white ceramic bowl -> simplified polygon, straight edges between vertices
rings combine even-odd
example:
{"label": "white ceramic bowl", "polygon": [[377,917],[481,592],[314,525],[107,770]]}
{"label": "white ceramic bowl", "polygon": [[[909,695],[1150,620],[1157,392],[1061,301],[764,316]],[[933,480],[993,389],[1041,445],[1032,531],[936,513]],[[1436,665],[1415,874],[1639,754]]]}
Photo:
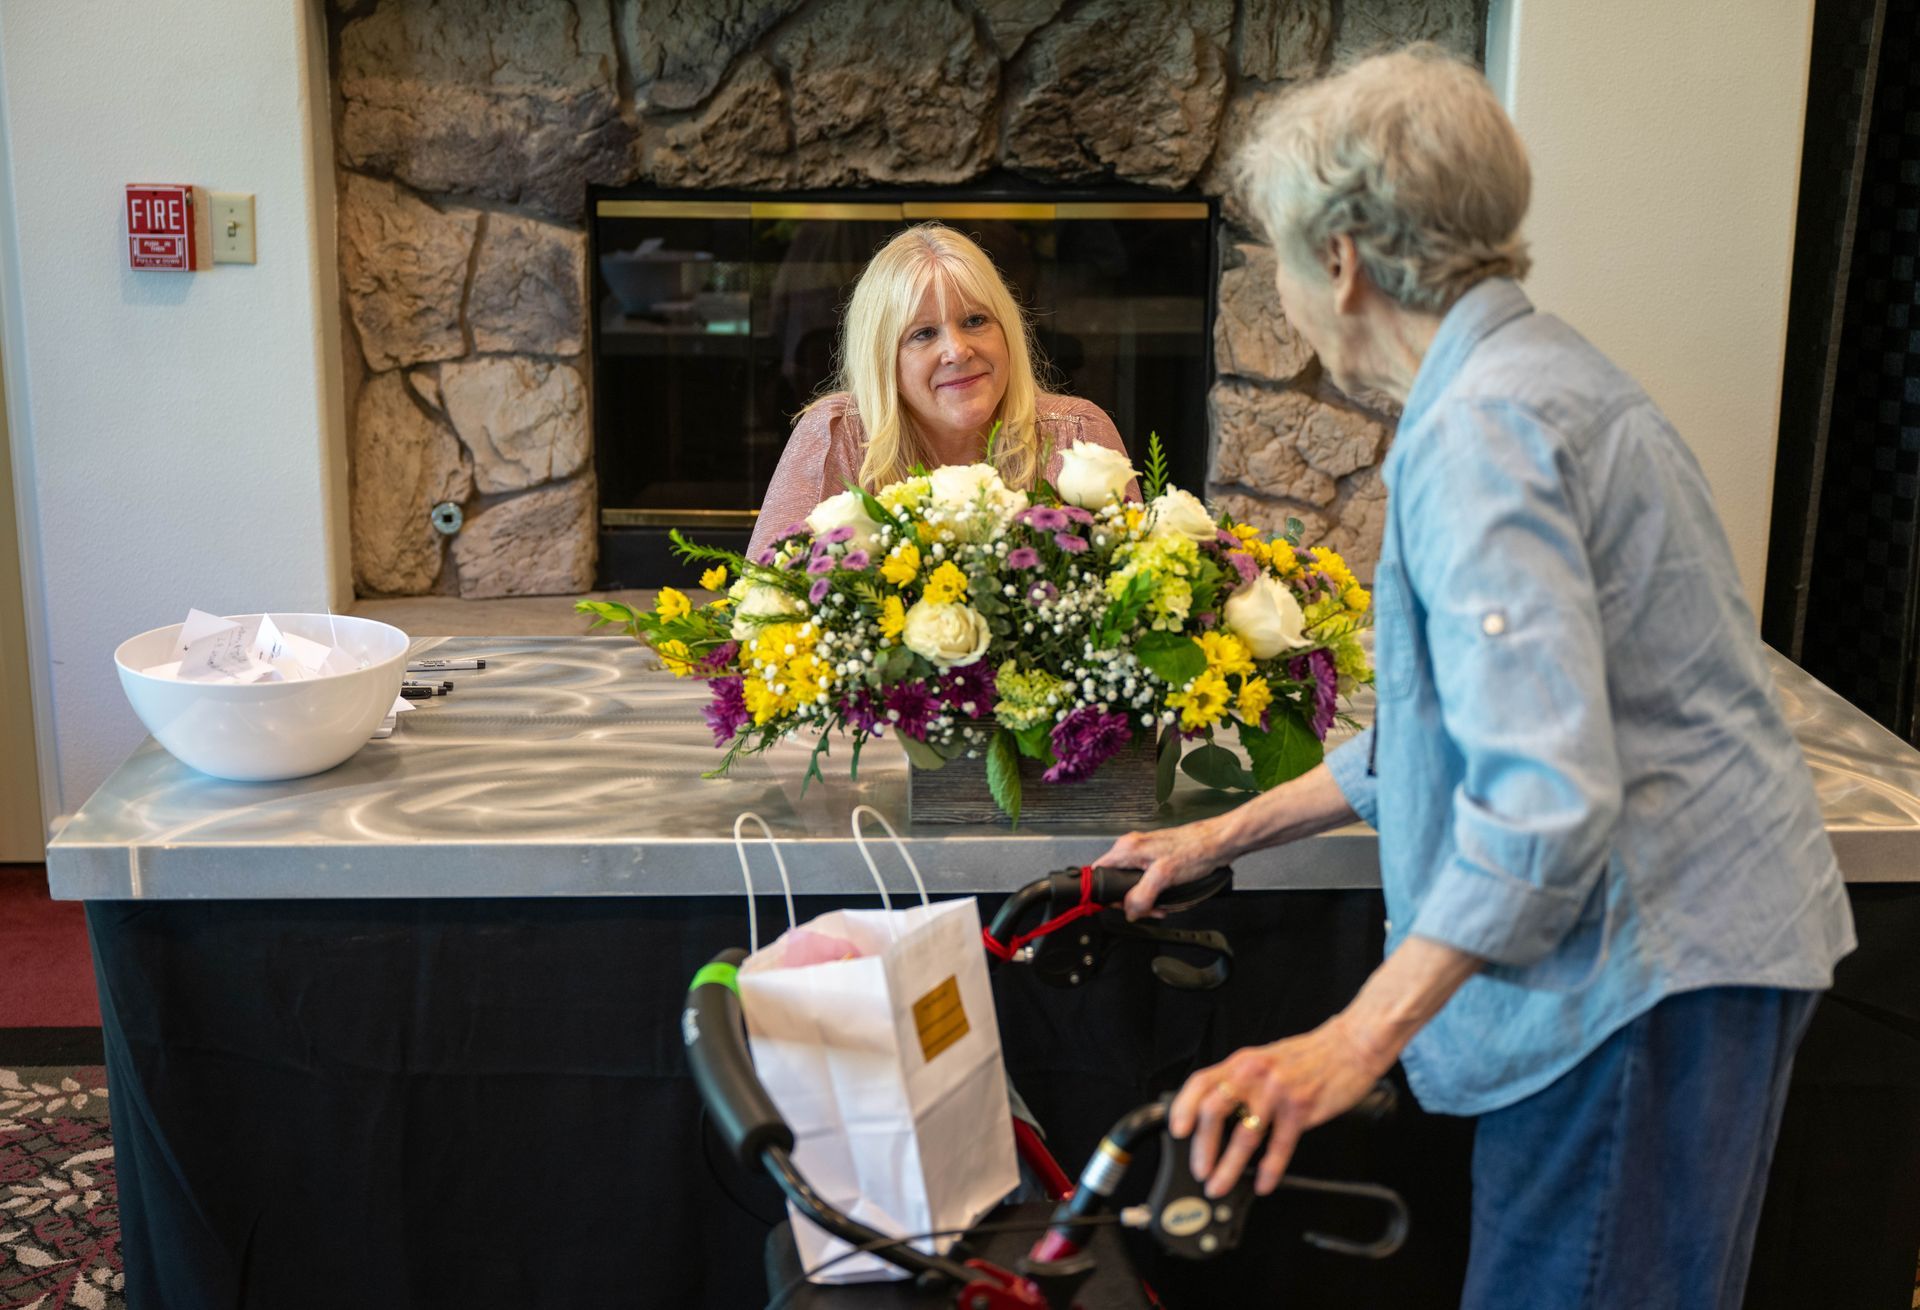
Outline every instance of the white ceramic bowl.
{"label": "white ceramic bowl", "polygon": [[[238,781],[282,780],[318,773],[345,761],[367,742],[398,696],[409,646],[409,636],[389,624],[348,616],[276,613],[271,616],[282,630],[327,644],[335,641],[351,655],[367,662],[365,669],[301,681],[248,684],[208,684],[149,675],[142,670],[171,661],[182,624],[153,629],[121,643],[114,655],[122,687],[140,721],[169,752],[192,767],[216,777]],[[227,616],[242,623],[259,619],[258,615]]]}

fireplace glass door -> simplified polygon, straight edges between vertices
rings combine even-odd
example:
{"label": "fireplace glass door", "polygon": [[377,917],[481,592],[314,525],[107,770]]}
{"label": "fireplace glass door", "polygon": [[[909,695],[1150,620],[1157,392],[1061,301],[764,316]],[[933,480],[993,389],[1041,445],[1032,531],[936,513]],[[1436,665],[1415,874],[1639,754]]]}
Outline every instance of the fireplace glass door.
{"label": "fireplace glass door", "polygon": [[860,193],[851,198],[750,197],[629,192],[597,192],[592,230],[595,452],[602,518],[601,586],[645,586],[683,578],[664,550],[666,530],[677,526],[718,544],[743,544],[797,413],[831,384],[842,309],[863,266],[880,245],[911,223],[935,219],[966,232],[986,248],[1033,318],[1047,382],[1104,407],[1138,460],[1155,430],[1169,449],[1174,479],[1191,488],[1204,485],[1213,284],[1213,201],[1156,197],[996,198]]}

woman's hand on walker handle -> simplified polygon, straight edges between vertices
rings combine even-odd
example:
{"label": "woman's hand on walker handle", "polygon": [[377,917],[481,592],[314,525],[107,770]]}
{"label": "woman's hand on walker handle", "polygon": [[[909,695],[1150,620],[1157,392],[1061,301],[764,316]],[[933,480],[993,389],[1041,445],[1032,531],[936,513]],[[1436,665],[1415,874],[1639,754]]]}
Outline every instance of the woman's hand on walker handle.
{"label": "woman's hand on walker handle", "polygon": [[1129,921],[1153,914],[1155,902],[1168,888],[1197,880],[1224,864],[1222,844],[1211,830],[1213,821],[1203,821],[1171,828],[1127,833],[1093,864],[1097,867],[1142,870],[1143,876],[1128,893],[1123,904]]}
{"label": "woman's hand on walker handle", "polygon": [[1323,763],[1302,776],[1255,797],[1216,817],[1176,827],[1127,834],[1094,864],[1098,867],[1140,869],[1145,874],[1125,898],[1125,910],[1130,920],[1149,914],[1159,895],[1169,887],[1196,880],[1242,854],[1282,844],[1352,822],[1357,818],[1327,767]]}
{"label": "woman's hand on walker handle", "polygon": [[1175,1137],[1192,1136],[1191,1169],[1212,1197],[1226,1193],[1265,1141],[1255,1189],[1263,1196],[1276,1188],[1301,1134],[1353,1107],[1392,1066],[1411,1039],[1483,965],[1482,959],[1441,942],[1416,935],[1407,937],[1370,976],[1349,1006],[1310,1032],[1260,1047],[1247,1048],[1190,1077],[1170,1108],[1169,1129]]}
{"label": "woman's hand on walker handle", "polygon": [[1304,1034],[1260,1047],[1249,1047],[1190,1077],[1170,1107],[1169,1129],[1176,1138],[1192,1137],[1190,1167],[1211,1198],[1228,1193],[1265,1143],[1255,1183],[1258,1195],[1269,1195],[1279,1183],[1301,1134],[1355,1106],[1394,1063],[1394,1055],[1382,1055],[1362,1042],[1343,1013]]}

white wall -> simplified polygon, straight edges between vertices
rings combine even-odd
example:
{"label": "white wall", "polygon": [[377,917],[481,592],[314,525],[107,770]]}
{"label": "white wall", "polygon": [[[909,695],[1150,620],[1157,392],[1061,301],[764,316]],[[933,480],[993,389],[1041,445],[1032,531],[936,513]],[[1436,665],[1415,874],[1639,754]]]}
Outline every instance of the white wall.
{"label": "white wall", "polygon": [[1530,147],[1535,195],[1528,224],[1536,266],[1525,284],[1539,306],[1565,318],[1641,382],[1691,445],[1708,475],[1756,615],[1764,580],[1812,20],[1813,0],[1492,0],[1487,69]]}
{"label": "white wall", "polygon": [[[51,816],[74,810],[142,735],[118,687],[110,655],[125,636],[181,618],[189,604],[220,611],[318,609],[348,598],[332,207],[321,28],[303,0],[0,0],[0,317],[42,752],[44,803]],[[126,268],[121,207],[126,182],[181,182],[256,194],[259,263],[190,274],[134,273]]]}

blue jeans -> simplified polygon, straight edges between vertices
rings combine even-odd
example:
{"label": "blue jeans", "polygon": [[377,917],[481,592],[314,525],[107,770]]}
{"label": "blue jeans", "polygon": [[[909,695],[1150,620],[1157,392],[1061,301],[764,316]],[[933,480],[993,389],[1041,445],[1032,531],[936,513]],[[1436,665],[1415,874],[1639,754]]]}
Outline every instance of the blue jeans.
{"label": "blue jeans", "polygon": [[1568,1074],[1526,1100],[1480,1117],[1474,1146],[1472,1238],[1462,1307],[1475,1310],[1739,1310],[1794,1053],[1813,1010],[1817,992],[1724,986],[1670,996],[1617,1032]]}

